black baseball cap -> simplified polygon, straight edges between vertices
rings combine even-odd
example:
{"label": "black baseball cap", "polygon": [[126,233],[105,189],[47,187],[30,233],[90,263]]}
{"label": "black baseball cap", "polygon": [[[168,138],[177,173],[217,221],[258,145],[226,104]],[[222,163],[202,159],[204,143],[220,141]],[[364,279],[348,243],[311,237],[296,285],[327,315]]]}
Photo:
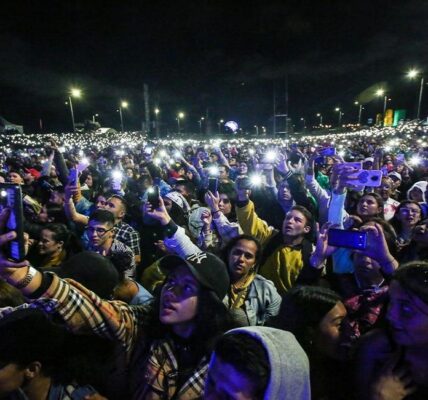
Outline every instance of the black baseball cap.
{"label": "black baseball cap", "polygon": [[159,265],[161,269],[170,272],[175,268],[181,265],[186,265],[192,274],[201,285],[213,291],[221,301],[225,297],[230,285],[230,280],[226,264],[218,257],[211,253],[207,252],[201,252],[199,253],[195,253],[185,258],[180,257],[176,255],[169,255],[162,258]]}

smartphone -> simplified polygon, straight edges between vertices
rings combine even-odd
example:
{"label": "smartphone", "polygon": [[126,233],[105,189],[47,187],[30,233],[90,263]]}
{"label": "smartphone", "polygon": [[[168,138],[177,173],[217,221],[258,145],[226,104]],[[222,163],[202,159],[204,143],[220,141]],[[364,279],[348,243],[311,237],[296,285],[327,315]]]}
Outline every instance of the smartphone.
{"label": "smartphone", "polygon": [[339,247],[350,248],[348,249],[364,250],[367,245],[367,233],[358,231],[351,231],[340,229],[336,229],[332,228],[328,230],[328,245]]}
{"label": "smartphone", "polygon": [[214,193],[218,192],[218,178],[210,177],[208,180],[208,189],[211,193],[216,194]]}
{"label": "smartphone", "polygon": [[343,165],[345,167],[349,167],[358,170],[362,170],[362,162],[345,162],[340,165]]}
{"label": "smartphone", "polygon": [[247,190],[251,189],[251,182],[248,176],[247,176],[239,178],[237,181],[236,180],[238,190]]}
{"label": "smartphone", "polygon": [[16,239],[9,242],[7,253],[7,257],[16,262],[19,262],[25,259],[24,234],[23,200],[21,186],[19,185],[8,183],[0,183],[0,212],[5,208],[10,208],[10,214],[6,226],[6,232],[15,231],[17,235]]}
{"label": "smartphone", "polygon": [[147,196],[148,201],[152,206],[154,209],[159,208],[160,204],[159,199],[159,186],[155,185],[148,189],[148,198]]}
{"label": "smartphone", "polygon": [[380,187],[383,174],[381,170],[361,170],[350,176],[350,180],[345,183],[353,186]]}
{"label": "smartphone", "polygon": [[69,176],[68,178],[69,184],[74,186],[77,185],[78,173],[78,169],[76,168],[71,168],[69,172]]}
{"label": "smartphone", "polygon": [[336,155],[336,148],[334,147],[326,147],[328,148],[324,148],[319,151],[319,154],[324,157],[328,156],[332,156]]}

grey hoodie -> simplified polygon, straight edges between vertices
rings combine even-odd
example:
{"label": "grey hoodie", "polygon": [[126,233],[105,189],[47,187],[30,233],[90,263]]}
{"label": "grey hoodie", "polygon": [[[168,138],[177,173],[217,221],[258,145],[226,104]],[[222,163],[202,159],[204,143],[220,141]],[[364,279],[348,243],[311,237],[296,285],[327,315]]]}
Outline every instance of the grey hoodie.
{"label": "grey hoodie", "polygon": [[268,386],[265,393],[264,400],[311,400],[309,361],[306,354],[297,341],[292,333],[285,331],[267,327],[254,327],[249,327],[234,329],[227,332],[227,335],[236,333],[247,334],[258,341],[262,343],[268,355],[271,372]]}

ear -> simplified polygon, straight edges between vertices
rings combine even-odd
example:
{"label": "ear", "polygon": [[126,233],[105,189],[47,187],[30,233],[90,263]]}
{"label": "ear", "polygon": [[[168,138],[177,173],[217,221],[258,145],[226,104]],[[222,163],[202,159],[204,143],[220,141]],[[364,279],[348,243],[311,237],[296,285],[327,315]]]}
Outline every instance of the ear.
{"label": "ear", "polygon": [[39,376],[41,373],[42,364],[38,361],[33,361],[25,367],[24,374],[24,375],[26,379],[33,379]]}
{"label": "ear", "polygon": [[311,231],[311,227],[308,225],[307,224],[304,228],[304,233],[306,234],[310,232]]}
{"label": "ear", "polygon": [[58,244],[59,245],[63,247],[64,246],[64,242],[62,241],[59,241],[57,242]]}

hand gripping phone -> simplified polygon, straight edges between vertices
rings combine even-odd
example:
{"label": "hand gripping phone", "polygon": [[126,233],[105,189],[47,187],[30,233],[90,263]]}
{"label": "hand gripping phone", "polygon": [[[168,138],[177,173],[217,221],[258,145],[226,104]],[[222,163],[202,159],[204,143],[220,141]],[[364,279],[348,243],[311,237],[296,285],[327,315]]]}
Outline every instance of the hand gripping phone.
{"label": "hand gripping phone", "polygon": [[215,194],[218,190],[218,178],[209,178],[208,181],[208,189],[211,193]]}
{"label": "hand gripping phone", "polygon": [[159,186],[155,185],[148,189],[148,195],[147,197],[148,201],[152,206],[155,209],[159,208],[160,204],[159,199]]}
{"label": "hand gripping phone", "polygon": [[7,252],[7,257],[16,262],[19,262],[25,259],[24,232],[23,201],[21,187],[22,186],[10,183],[0,183],[0,205],[1,211],[5,208],[10,208],[10,214],[6,226],[6,232],[15,231],[17,236],[14,240],[10,241]]}

